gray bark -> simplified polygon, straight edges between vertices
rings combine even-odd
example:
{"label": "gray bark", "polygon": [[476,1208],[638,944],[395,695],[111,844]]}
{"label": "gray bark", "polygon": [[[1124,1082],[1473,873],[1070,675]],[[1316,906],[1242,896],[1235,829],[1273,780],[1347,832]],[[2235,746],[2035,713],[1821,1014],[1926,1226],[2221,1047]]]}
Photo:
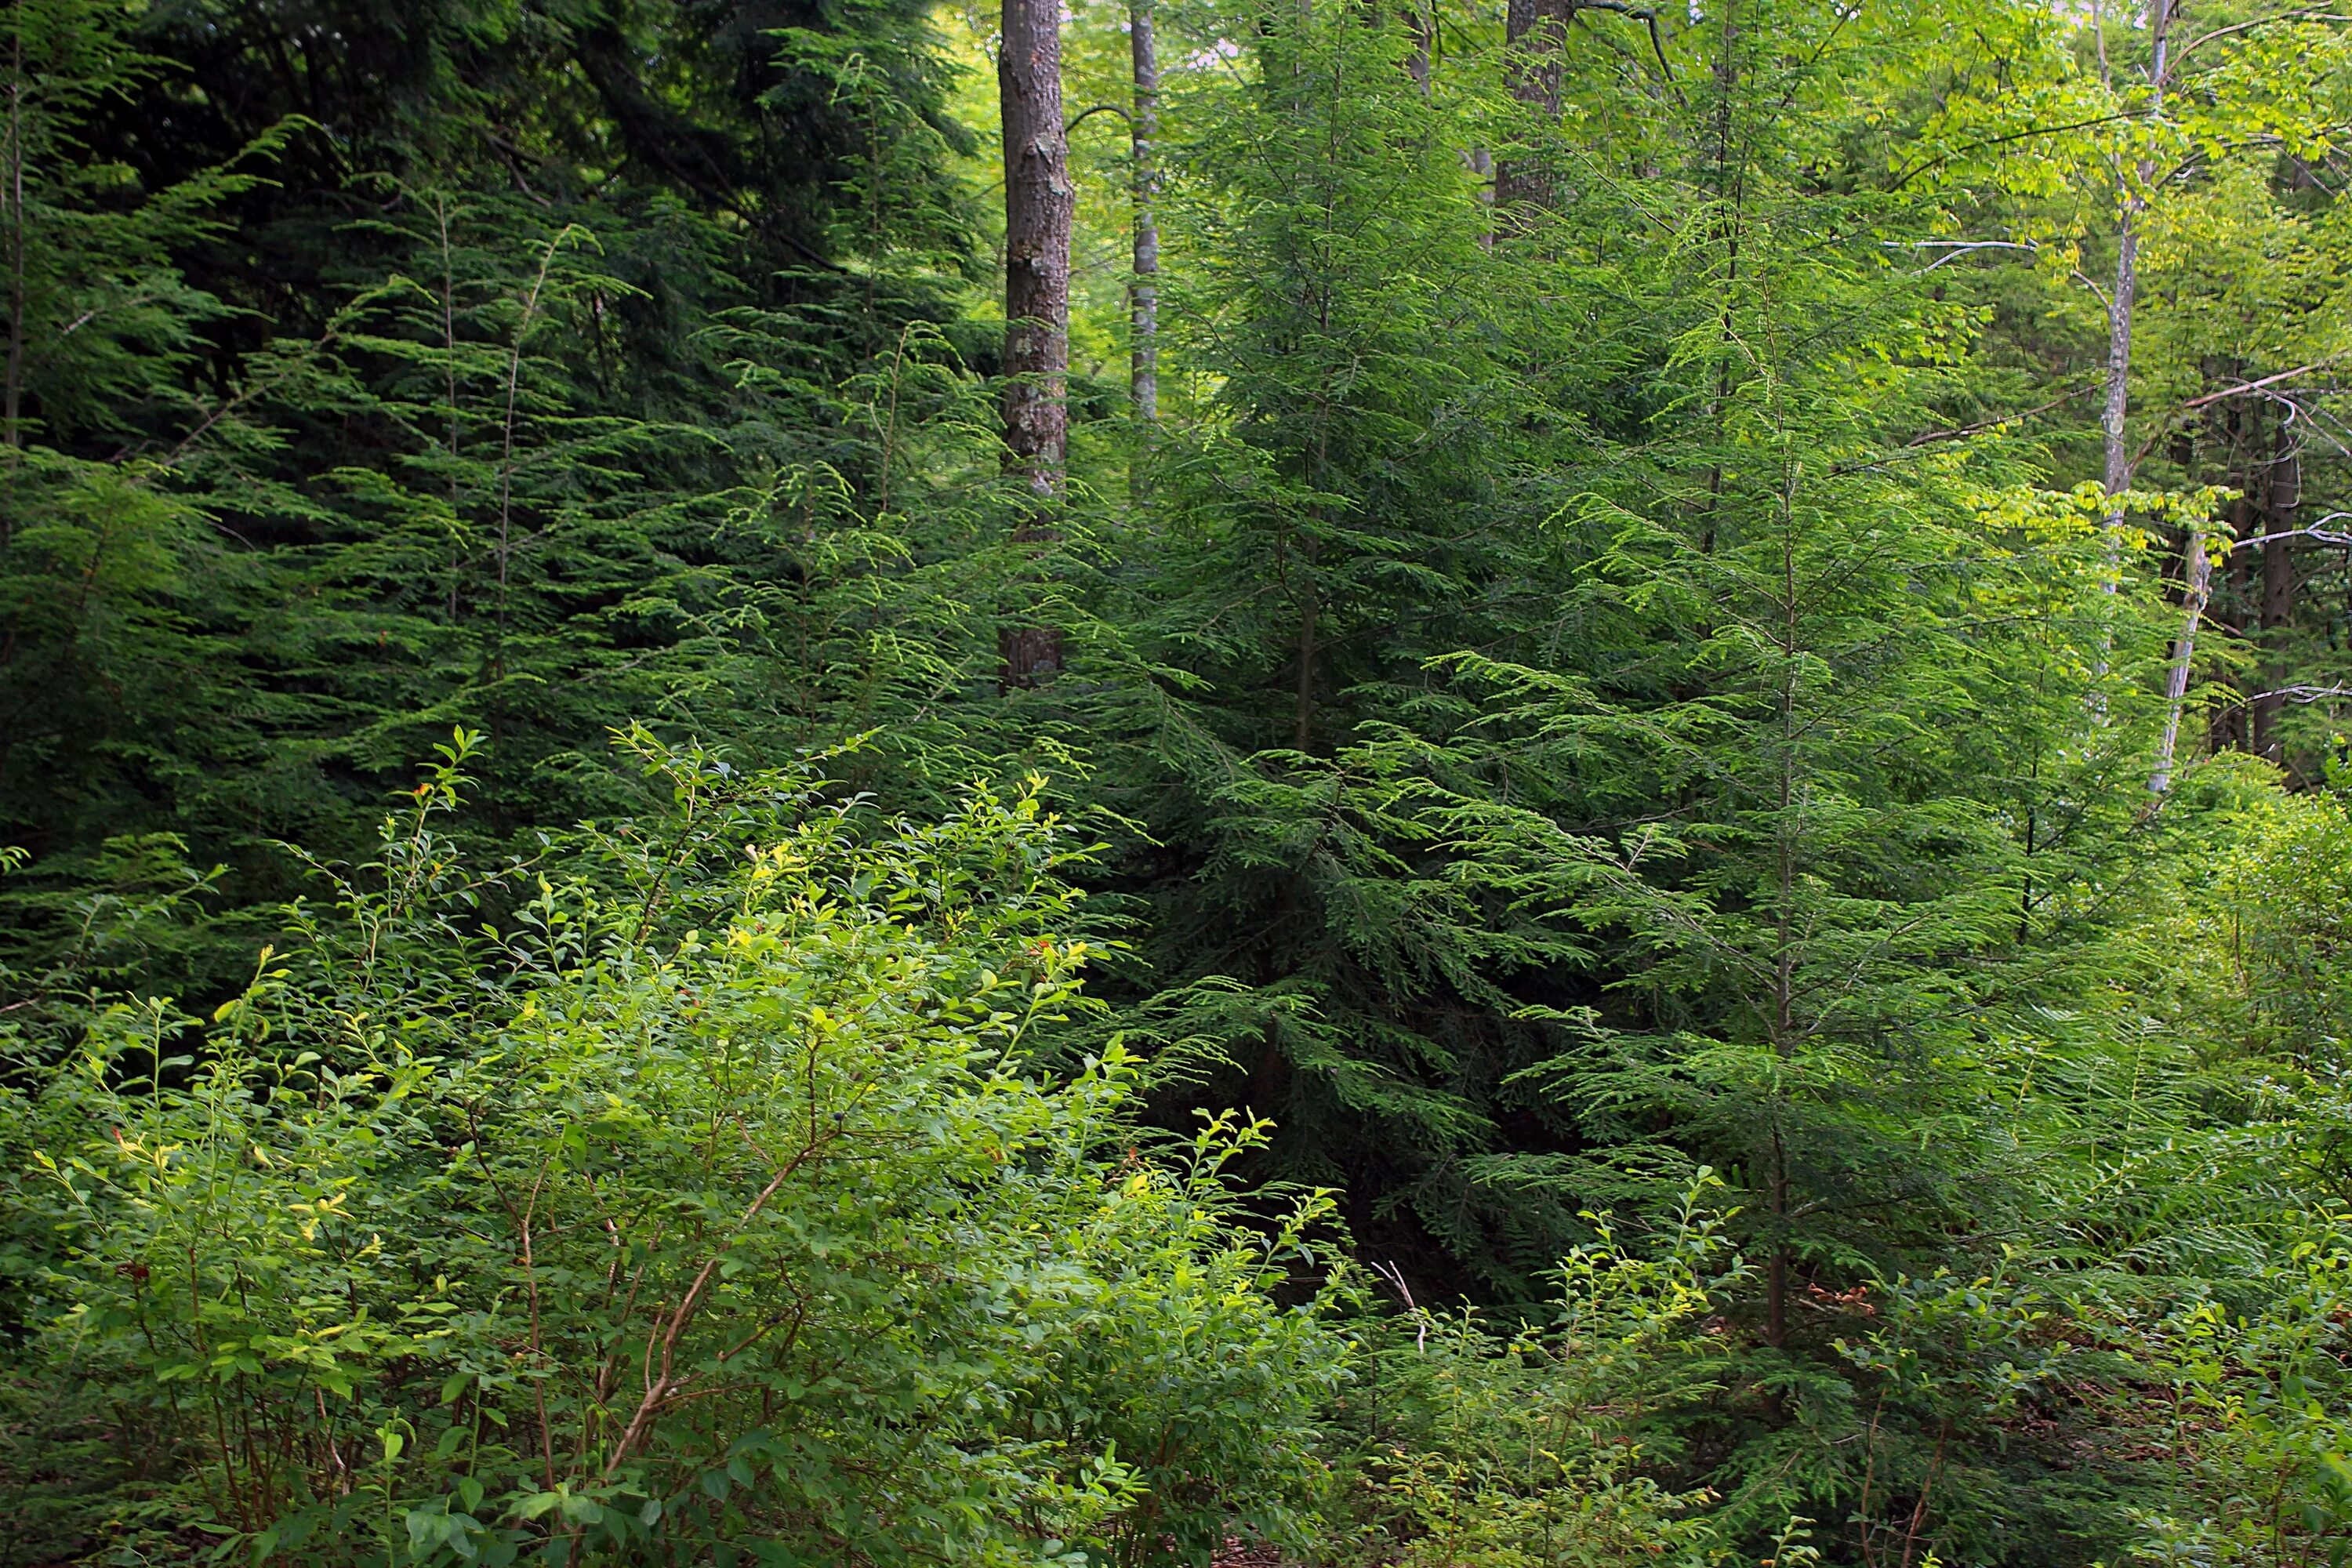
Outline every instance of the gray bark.
{"label": "gray bark", "polygon": [[[2139,219],[2146,204],[2145,184],[2153,176],[2153,167],[2144,160],[2137,168],[2137,184],[2120,181],[2116,265],[2109,308],[2109,342],[2102,421],[2105,489],[2111,497],[2130,488],[2133,466],[2127,443],[2128,384],[2137,289]],[[2151,92],[2151,118],[2161,121],[2168,70],[2168,31],[2179,10],[2178,0],[2156,0],[2151,19],[2152,55],[2148,77]],[[2110,513],[2110,525],[2120,524],[2120,513]]]}
{"label": "gray bark", "polygon": [[[1506,20],[1506,80],[1512,97],[1539,114],[1547,127],[1556,123],[1560,112],[1566,37],[1576,0],[1507,0]],[[1554,200],[1549,177],[1539,163],[1521,155],[1498,163],[1496,178],[1496,201],[1498,216],[1507,224],[1510,209],[1519,205],[1548,206]]]}
{"label": "gray bark", "polygon": [[2284,763],[2280,724],[2285,706],[2284,665],[2277,646],[2293,614],[2294,566],[2292,552],[2302,487],[2299,449],[2292,425],[2284,416],[2278,421],[2263,510],[2265,520],[2260,561],[2261,583],[2257,621],[2262,646],[2261,692],[2252,703],[2252,750],[2273,763]]}
{"label": "gray bark", "polygon": [[[1062,90],[1058,0],[1004,0],[999,72],[1004,152],[1006,231],[1006,333],[1003,414],[1008,468],[1024,479],[1030,507],[1014,537],[1042,543],[1055,539],[1054,519],[1065,489],[1067,445],[1068,300],[1075,193],[1069,174]],[[1000,629],[1001,683],[1008,688],[1035,685],[1061,668],[1059,630],[1035,626],[1010,626]]]}
{"label": "gray bark", "polygon": [[1152,0],[1129,0],[1129,29],[1134,97],[1131,121],[1133,186],[1130,395],[1133,412],[1147,432],[1159,418],[1157,330],[1159,252],[1157,216],[1158,173],[1155,144],[1158,128],[1159,80]]}
{"label": "gray bark", "polygon": [[2184,556],[2183,623],[2167,674],[2165,722],[2150,786],[2151,793],[2160,796],[2168,792],[2173,776],[2179,735],[2198,632],[2210,592],[2210,563],[2201,526],[2189,528]]}

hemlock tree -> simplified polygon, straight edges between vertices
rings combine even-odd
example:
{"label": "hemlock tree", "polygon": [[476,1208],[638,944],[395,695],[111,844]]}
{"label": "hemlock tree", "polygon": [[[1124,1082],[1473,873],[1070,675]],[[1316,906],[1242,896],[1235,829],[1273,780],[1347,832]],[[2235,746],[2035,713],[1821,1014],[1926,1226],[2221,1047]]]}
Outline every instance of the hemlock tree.
{"label": "hemlock tree", "polygon": [[[1071,182],[1061,79],[1060,11],[1054,0],[1005,0],[998,64],[1004,155],[1006,243],[1003,422],[1009,465],[1027,491],[1016,538],[1050,542],[1067,484],[1070,252],[1076,194]],[[1061,633],[1052,626],[1011,625],[1000,631],[1002,682],[1007,688],[1038,685],[1061,669]]]}
{"label": "hemlock tree", "polygon": [[[2136,807],[2162,709],[2154,683],[2170,614],[2141,576],[2109,601],[2098,498],[2047,496],[2003,444],[1933,437],[1967,394],[1975,310],[1946,298],[1906,243],[1948,222],[1936,197],[1875,177],[1870,88],[1946,23],[1936,8],[1871,13],[1748,4],[1674,30],[1668,58],[1707,62],[1684,77],[1677,157],[1639,175],[1591,160],[1562,232],[1638,235],[1584,313],[1652,346],[1638,364],[1645,418],[1589,435],[1580,489],[1553,524],[1572,553],[1548,631],[1449,658],[1478,717],[1367,740],[1465,884],[1584,926],[1599,994],[1554,980],[1522,1008],[1581,1037],[1497,1089],[1535,1097],[1568,1131],[1473,1163],[1477,1184],[1567,1212],[1620,1203],[1659,1213],[1694,1164],[1723,1171],[1738,1194],[1735,1230],[1757,1276],[1731,1319],[1747,1342],[1729,1395],[1696,1433],[1730,1529],[1763,1541],[1789,1514],[1921,1506],[1932,1466],[1992,1453],[2002,1436],[1979,1425],[1881,1437],[1837,1344],[1874,1288],[2017,1233],[2029,1188],[1986,1047],[1995,1034],[2084,985],[2078,931],[2156,851]],[[2021,1472],[1990,1465],[1982,1496],[1938,1493],[1946,1540],[1994,1540],[2002,1510],[2039,1508]],[[1605,56],[1570,92],[1613,96],[1626,79]],[[2101,682],[2116,689],[2107,726],[2088,723],[2084,695]]]}

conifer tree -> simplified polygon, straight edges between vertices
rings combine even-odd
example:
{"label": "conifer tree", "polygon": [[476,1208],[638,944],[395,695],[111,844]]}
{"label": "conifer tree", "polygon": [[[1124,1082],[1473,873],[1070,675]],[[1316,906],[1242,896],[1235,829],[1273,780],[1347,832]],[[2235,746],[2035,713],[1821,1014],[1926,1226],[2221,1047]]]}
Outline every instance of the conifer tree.
{"label": "conifer tree", "polygon": [[[1028,492],[1027,512],[1016,531],[1023,539],[1043,542],[1055,538],[1054,514],[1066,494],[1068,449],[1069,304],[1071,227],[1075,206],[1063,107],[1059,9],[1048,0],[1006,0],[998,64],[1003,142],[1006,230],[1004,432],[1010,465]],[[1009,688],[1036,685],[1060,669],[1060,632],[1051,626],[1013,625],[1000,632],[1003,684]]]}

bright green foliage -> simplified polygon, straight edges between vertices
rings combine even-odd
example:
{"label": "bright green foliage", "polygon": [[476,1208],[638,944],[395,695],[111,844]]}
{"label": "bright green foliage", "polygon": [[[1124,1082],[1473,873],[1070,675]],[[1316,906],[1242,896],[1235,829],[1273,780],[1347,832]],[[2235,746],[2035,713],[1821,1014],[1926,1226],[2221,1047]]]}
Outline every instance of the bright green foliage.
{"label": "bright green foliage", "polygon": [[[1725,1347],[1707,1332],[1706,1315],[1741,1270],[1726,1252],[1719,1223],[1685,1205],[1657,1258],[1632,1255],[1601,1223],[1598,1244],[1575,1249],[1563,1262],[1551,1314],[1498,1335],[1469,1310],[1436,1311],[1408,1301],[1405,1314],[1363,1324],[1363,1370],[1339,1409],[1352,1447],[1343,1467],[1330,1553],[1334,1562],[1516,1568],[1521,1564],[1607,1564],[1653,1558],[1670,1563],[1704,1563],[1716,1539],[1702,1517],[1707,1493],[1669,1494],[1654,1479],[1660,1461],[1675,1457],[1668,1417],[1717,1393]],[[1704,1173],[1694,1198],[1713,1184]]]}
{"label": "bright green foliage", "polygon": [[91,1381],[143,1448],[185,1466],[160,1496],[164,1518],[308,1561],[506,1561],[626,1552],[643,1560],[1041,1562],[1094,1546],[1138,1562],[1219,1533],[1227,1510],[1283,1532],[1308,1496],[1310,1416],[1338,1363],[1324,1330],[1268,1300],[1319,1214],[1308,1202],[1265,1236],[1236,1228],[1217,1170],[1261,1130],[1218,1118],[1170,1163],[1135,1156],[1124,1111],[1134,1065],[1116,1048],[1055,1084],[1028,1065],[1030,1036],[1072,1005],[1086,947],[1056,941],[1068,851],[1033,795],[975,797],[951,820],[922,826],[823,803],[803,777],[741,774],[637,744],[680,801],[667,820],[600,836],[522,879],[509,923],[467,945],[462,908],[492,885],[461,865],[433,824],[458,803],[464,737],[371,866],[337,881],[336,906],[204,1026],[163,999],[115,1007],[72,1056],[6,1100],[16,1212],[41,1215],[50,1259],[20,1282],[23,1313],[60,1376]]}
{"label": "bright green foliage", "polygon": [[2245,845],[2225,864],[2205,927],[2188,933],[2185,946],[2214,984],[2200,999],[2234,1026],[2229,1033],[2261,1052],[2289,1057],[2307,1070],[2336,1068],[2352,1037],[2352,817],[2343,794],[2264,803],[2247,825]]}

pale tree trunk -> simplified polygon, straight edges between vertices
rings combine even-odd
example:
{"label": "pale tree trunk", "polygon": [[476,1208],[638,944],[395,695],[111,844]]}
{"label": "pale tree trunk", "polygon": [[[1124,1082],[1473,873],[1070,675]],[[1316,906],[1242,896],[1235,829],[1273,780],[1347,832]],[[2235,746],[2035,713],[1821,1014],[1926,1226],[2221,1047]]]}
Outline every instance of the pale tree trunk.
{"label": "pale tree trunk", "polygon": [[2172,779],[2187,689],[2193,662],[2196,638],[2210,591],[2210,563],[2201,524],[2189,527],[2184,558],[2183,623],[2167,674],[2165,722],[2150,788],[2159,797],[2168,792]]}
{"label": "pale tree trunk", "polygon": [[2299,449],[2291,422],[2283,416],[2278,421],[2267,489],[2261,560],[2261,588],[2257,619],[2262,647],[2258,678],[2262,689],[2252,703],[2251,742],[2253,753],[2273,763],[2284,763],[2284,748],[2279,731],[2286,699],[2278,689],[2286,680],[2278,643],[2292,616],[2294,582],[2293,537],[2302,489]]}
{"label": "pale tree trunk", "polygon": [[[2108,595],[2119,592],[2122,568],[2122,505],[2114,500],[2130,488],[2134,468],[2127,440],[2128,389],[2137,289],[2139,217],[2145,209],[2147,183],[2153,175],[2152,164],[2143,159],[2129,172],[2119,158],[2117,167],[2118,221],[2116,272],[2108,306],[2109,334],[2102,416],[2104,489],[2112,501],[2105,518]],[[2179,0],[2154,0],[2151,15],[2152,54],[2148,76],[2151,91],[2150,119],[2160,121],[2167,81],[2168,29],[2179,10]],[[2114,634],[2113,615],[2102,616],[2089,704],[2095,720],[2103,725],[2108,717],[2104,684],[2109,672]],[[2102,80],[2108,73],[2103,12],[2096,20]],[[2177,710],[2168,722],[2177,723]]]}
{"label": "pale tree trunk", "polygon": [[[2146,205],[2146,186],[2155,170],[2143,159],[2136,168],[2136,183],[2118,167],[2118,247],[2113,290],[2108,303],[2109,336],[2102,422],[2105,489],[2111,498],[2129,489],[2133,468],[2127,440],[2128,388],[2137,289],[2139,220]],[[2168,68],[2168,30],[2179,11],[2178,0],[2157,0],[2151,16],[2152,56],[2148,77],[2151,91],[2150,119],[2161,121]],[[2110,531],[2121,526],[2120,509],[2108,514]],[[2110,531],[2110,555],[2119,553],[2119,544]],[[2105,58],[2103,32],[2100,55]]]}
{"label": "pale tree trunk", "polygon": [[1152,0],[1129,0],[1129,26],[1133,86],[1131,136],[1133,189],[1130,405],[1147,440],[1159,417],[1157,340],[1159,253],[1157,217],[1158,173],[1155,144],[1158,128],[1159,80]]}
{"label": "pale tree trunk", "polygon": [[[2129,489],[2132,474],[2126,422],[2133,321],[2137,283],[2137,217],[2141,204],[2139,196],[2128,191],[2123,195],[2119,216],[2118,251],[2113,290],[2109,302],[2109,334],[2102,425],[2104,447],[2104,487],[2110,498]],[[2111,529],[2121,526],[2121,511],[2111,511],[2107,520]],[[2116,548],[2111,537],[2111,557]]]}
{"label": "pale tree trunk", "polygon": [[[1058,0],[1004,0],[999,70],[1005,171],[1007,322],[1003,418],[1008,468],[1024,479],[1029,509],[1014,537],[1037,543],[1051,542],[1065,488],[1067,444],[1068,297],[1075,192],[1069,177],[1061,81]],[[1000,680],[1006,688],[1034,686],[1059,670],[1062,654],[1059,630],[1037,626],[1007,626],[999,629]]]}

